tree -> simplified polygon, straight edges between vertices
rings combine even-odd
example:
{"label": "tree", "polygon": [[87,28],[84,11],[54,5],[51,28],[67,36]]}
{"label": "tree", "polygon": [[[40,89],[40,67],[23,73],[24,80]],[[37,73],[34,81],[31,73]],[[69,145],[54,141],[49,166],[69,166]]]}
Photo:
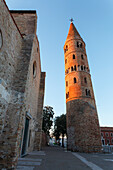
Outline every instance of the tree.
{"label": "tree", "polygon": [[45,106],[43,110],[43,118],[42,129],[48,136],[49,134],[49,130],[50,130],[53,123],[53,118],[54,112],[52,107],[50,106]]}
{"label": "tree", "polygon": [[62,114],[62,115],[55,118],[54,127],[54,135],[56,138],[56,140],[58,140],[61,134],[62,136],[62,147],[64,147],[64,136],[66,133],[66,114]]}

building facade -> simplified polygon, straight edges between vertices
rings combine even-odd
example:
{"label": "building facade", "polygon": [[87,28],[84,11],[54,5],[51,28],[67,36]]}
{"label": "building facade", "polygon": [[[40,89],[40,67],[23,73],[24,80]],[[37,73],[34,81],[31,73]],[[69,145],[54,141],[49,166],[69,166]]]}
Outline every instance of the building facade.
{"label": "building facade", "polygon": [[71,22],[69,30],[66,41],[65,42],[64,48],[65,64],[65,78],[66,100],[66,108],[67,114],[66,112],[67,120],[67,146],[68,150],[78,151],[83,152],[100,152],[101,150],[101,139],[100,130],[97,112],[95,101],[92,84],[89,66],[88,63],[86,51],[85,47],[85,43],[78,32],[73,23],[74,22]]}
{"label": "building facade", "polygon": [[113,145],[113,127],[101,127],[101,137],[102,145]]}
{"label": "building facade", "polygon": [[36,33],[37,27],[37,16],[36,11],[9,11],[9,10],[4,0],[0,0],[0,169],[4,168],[9,169],[15,169],[17,162],[18,157],[25,155],[28,152],[35,150],[40,150],[41,146],[42,120],[43,102],[44,98],[45,78],[45,72],[41,72],[40,50],[39,43]]}

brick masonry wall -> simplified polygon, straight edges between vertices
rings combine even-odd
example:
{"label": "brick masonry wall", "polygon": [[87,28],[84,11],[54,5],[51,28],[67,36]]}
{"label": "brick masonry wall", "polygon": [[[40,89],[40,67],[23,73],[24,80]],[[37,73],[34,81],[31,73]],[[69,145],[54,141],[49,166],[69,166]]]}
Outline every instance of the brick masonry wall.
{"label": "brick masonry wall", "polygon": [[[65,62],[65,81],[66,95],[67,125],[67,135],[68,139],[67,141],[68,149],[70,150],[84,152],[100,152],[101,150],[101,140],[99,124],[96,107],[94,95],[91,78],[87,57],[85,46],[85,44],[83,40],[80,36],[73,23],[71,23],[67,38],[64,46]],[[86,90],[90,91],[90,94],[86,94]],[[74,82],[75,77],[76,78],[76,82]],[[74,69],[75,67],[76,65],[76,69]],[[74,59],[73,57],[74,54]]]}
{"label": "brick masonry wall", "polygon": [[100,130],[99,125],[96,109],[90,104],[89,103],[79,99],[77,100],[75,100],[67,102],[66,106],[67,112],[67,124],[68,142],[68,149],[71,150],[83,152],[100,152],[101,148]]}

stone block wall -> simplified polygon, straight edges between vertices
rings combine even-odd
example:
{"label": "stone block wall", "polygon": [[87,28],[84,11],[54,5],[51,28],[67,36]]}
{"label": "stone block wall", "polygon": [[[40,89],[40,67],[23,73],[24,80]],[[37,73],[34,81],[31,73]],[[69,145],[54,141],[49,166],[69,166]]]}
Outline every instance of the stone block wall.
{"label": "stone block wall", "polygon": [[43,114],[43,107],[44,97],[45,83],[45,76],[46,76],[45,72],[41,72],[40,82],[40,86],[38,98],[38,105],[37,116],[37,120],[35,130],[35,139],[34,150],[39,150],[41,149],[42,137],[42,128]]}
{"label": "stone block wall", "polygon": [[21,102],[21,95],[13,89],[13,82],[15,71],[18,65],[17,60],[21,57],[20,54],[22,43],[22,37],[6,5],[4,1],[2,0],[0,2],[0,28],[2,36],[2,46],[0,50],[0,169],[3,167],[13,167],[15,163],[16,147],[16,142],[17,130],[18,128],[17,123],[19,119],[19,114]]}
{"label": "stone block wall", "polygon": [[[30,119],[29,120],[29,124],[27,142],[26,153],[33,150],[34,146],[36,135],[35,131],[37,126],[37,121],[39,127],[42,120],[39,120],[37,114],[41,114],[41,110],[43,107],[43,103],[44,91],[43,89],[40,94],[41,84],[45,83],[45,78],[41,72],[40,52],[39,43],[36,34],[36,27],[37,18],[36,11],[30,12],[26,12],[23,15],[21,11],[14,14],[14,10],[11,14],[4,0],[0,0],[0,31],[2,36],[3,42],[2,46],[0,49],[0,169],[4,168],[9,169],[15,169],[17,162],[18,156],[21,156],[23,144],[26,118]],[[37,143],[37,147],[40,146],[40,142]],[[44,89],[44,84],[42,88]],[[41,102],[38,101],[41,99]]]}
{"label": "stone block wall", "polygon": [[18,27],[20,31],[23,36],[36,33],[37,27],[37,16],[36,11],[28,10],[30,11],[25,10],[24,12],[24,10],[20,10],[19,12],[19,10],[15,11],[16,10],[10,10],[11,13],[14,18],[15,21],[18,26]]}

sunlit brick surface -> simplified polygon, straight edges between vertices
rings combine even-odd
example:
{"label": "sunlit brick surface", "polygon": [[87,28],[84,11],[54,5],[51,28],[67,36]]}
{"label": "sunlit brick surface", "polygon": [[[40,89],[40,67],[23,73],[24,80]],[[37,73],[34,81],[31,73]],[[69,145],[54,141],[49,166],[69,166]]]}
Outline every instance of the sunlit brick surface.
{"label": "sunlit brick surface", "polygon": [[87,58],[85,47],[85,44],[83,40],[76,29],[73,23],[71,23],[67,38],[64,46],[65,64],[65,78],[66,94],[66,98],[67,120],[67,128],[68,142],[67,146],[69,150],[73,150],[83,152],[100,152],[101,150],[101,141],[99,124],[96,107],[91,78],[90,71]]}

